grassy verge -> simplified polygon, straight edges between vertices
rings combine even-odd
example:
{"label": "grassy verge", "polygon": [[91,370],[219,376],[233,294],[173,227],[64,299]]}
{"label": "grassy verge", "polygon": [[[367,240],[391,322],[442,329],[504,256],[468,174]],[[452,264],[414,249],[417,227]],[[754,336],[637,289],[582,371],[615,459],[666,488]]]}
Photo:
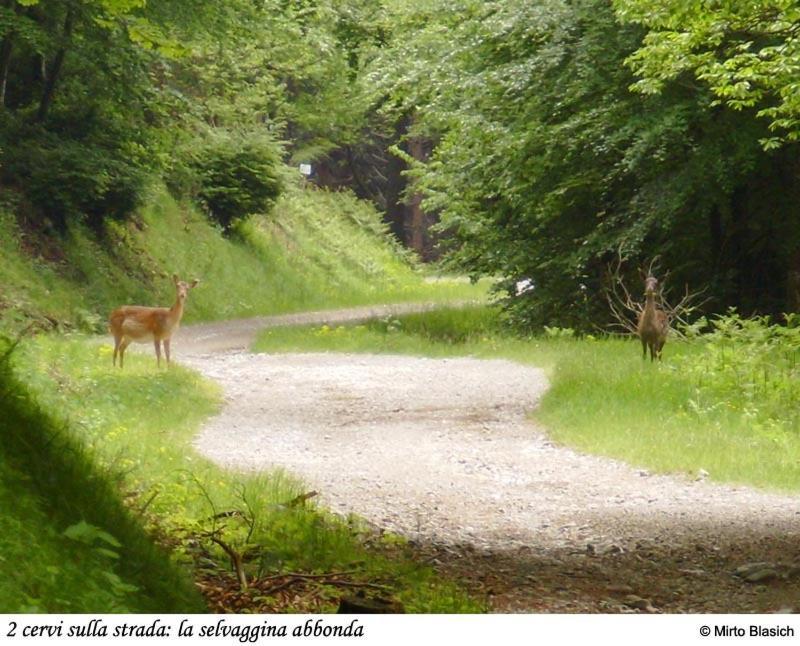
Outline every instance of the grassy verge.
{"label": "grassy verge", "polygon": [[[179,367],[157,371],[150,356],[131,355],[124,373],[110,368],[110,346],[98,346],[89,338],[74,336],[42,336],[25,344],[15,356],[15,366],[20,378],[47,411],[58,411],[76,445],[121,488],[129,505],[150,529],[172,545],[174,555],[197,576],[211,597],[228,599],[220,608],[274,611],[333,611],[341,594],[353,590],[329,583],[269,592],[275,577],[287,572],[346,572],[347,581],[382,586],[381,594],[396,596],[411,612],[451,612],[478,611],[482,608],[453,586],[435,580],[433,571],[408,559],[403,541],[396,537],[379,536],[361,526],[357,519],[346,521],[330,516],[310,503],[292,503],[304,490],[302,483],[281,472],[250,476],[228,473],[194,454],[190,443],[200,421],[219,406],[219,393],[196,375]],[[251,591],[242,597],[230,564],[230,550],[241,558]],[[52,611],[49,594],[43,608]],[[99,604],[91,610],[114,609]],[[69,497],[81,494],[71,489]]]}
{"label": "grassy verge", "polygon": [[7,359],[0,361],[0,496],[0,612],[203,612],[204,604],[188,576],[171,561],[166,550],[156,547],[137,519],[124,505],[111,473],[97,466],[83,444],[70,434],[67,427],[34,401],[25,387],[12,375]]}
{"label": "grassy verge", "polygon": [[157,188],[135,220],[125,225],[110,223],[103,237],[91,234],[85,227],[74,226],[62,237],[28,230],[8,208],[0,208],[0,328],[17,329],[32,320],[55,322],[65,329],[104,332],[108,313],[119,304],[168,305],[175,299],[170,275],[201,278],[186,310],[186,322],[375,303],[421,300],[439,301],[481,297],[486,289],[455,281],[427,282],[421,268],[390,237],[376,210],[348,194],[295,188],[284,194],[269,217],[253,217],[241,224],[231,237],[224,237],[194,208],[175,202],[163,188]]}
{"label": "grassy verge", "polygon": [[[503,333],[492,310],[479,307],[392,318],[354,326],[265,329],[254,344],[257,351],[330,351],[406,353],[430,356],[452,356],[501,357],[545,368],[552,384],[535,415],[554,440],[586,452],[618,458],[655,471],[696,473],[702,468],[715,480],[789,491],[800,491],[800,433],[779,420],[797,417],[796,368],[787,368],[775,385],[756,391],[739,364],[731,366],[731,357],[749,353],[749,342],[729,340],[730,347],[704,341],[668,343],[662,365],[642,361],[638,342],[618,339],[574,339],[555,329],[546,337],[519,339]],[[788,346],[781,361],[797,366],[797,346]],[[737,374],[735,388],[723,387],[731,372]],[[761,366],[746,368],[759,383]],[[782,389],[779,398],[766,395],[769,389]],[[767,400],[778,402],[765,414]],[[722,363],[710,359],[721,354]]]}

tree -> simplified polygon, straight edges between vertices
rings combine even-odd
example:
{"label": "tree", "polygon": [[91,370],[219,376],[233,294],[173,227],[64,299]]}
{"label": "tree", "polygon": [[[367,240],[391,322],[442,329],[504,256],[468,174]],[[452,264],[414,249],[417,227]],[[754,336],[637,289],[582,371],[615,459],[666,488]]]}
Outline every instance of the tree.
{"label": "tree", "polygon": [[768,119],[774,135],[761,141],[767,147],[779,146],[782,140],[797,141],[800,136],[800,4],[791,0],[758,0],[750,2],[692,3],[681,0],[668,0],[655,3],[645,0],[614,0],[614,7],[622,20],[643,25],[648,30],[640,47],[626,61],[640,78],[633,87],[642,93],[655,93],[662,90],[668,82],[691,75],[709,86],[719,102],[738,110],[756,107],[759,116]]}
{"label": "tree", "polygon": [[[643,31],[635,25],[621,25],[608,2],[602,0],[465,4],[439,24],[429,21],[416,27],[383,58],[403,61],[397,72],[382,64],[379,79],[396,106],[415,106],[416,128],[438,141],[428,164],[417,164],[414,172],[426,194],[426,208],[438,210],[455,243],[451,257],[471,273],[503,277],[498,285],[510,316],[522,326],[565,325],[590,328],[608,319],[601,291],[606,264],[621,248],[636,261],[659,254],[678,285],[709,286],[715,308],[735,304],[743,308],[776,312],[786,307],[785,265],[800,226],[791,177],[777,170],[796,153],[790,150],[766,153],[758,142],[768,135],[767,127],[749,114],[715,104],[715,95],[698,83],[667,82],[660,94],[645,95],[628,90],[636,79],[624,63],[642,44]],[[515,281],[531,278],[536,290],[518,299],[512,294]]]}

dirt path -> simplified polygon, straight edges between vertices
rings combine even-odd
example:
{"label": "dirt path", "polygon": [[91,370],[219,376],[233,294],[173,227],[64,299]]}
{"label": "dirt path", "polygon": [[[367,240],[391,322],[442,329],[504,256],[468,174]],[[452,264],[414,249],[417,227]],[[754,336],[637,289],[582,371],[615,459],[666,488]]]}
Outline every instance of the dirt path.
{"label": "dirt path", "polygon": [[[256,328],[288,322],[283,317],[186,328],[176,344],[181,360],[224,385],[226,404],[222,414],[209,422],[196,440],[197,450],[225,467],[246,470],[286,467],[321,492],[324,504],[341,513],[356,512],[378,527],[404,534],[439,570],[465,578],[475,592],[484,592],[499,611],[629,611],[638,610],[740,612],[800,609],[800,569],[791,565],[800,559],[800,499],[675,477],[655,476],[612,460],[582,455],[550,443],[542,431],[525,418],[548,386],[541,370],[504,361],[337,354],[252,355],[243,350]],[[376,312],[352,311],[293,316],[291,323],[353,321]],[[763,561],[763,583],[747,583],[731,574],[738,565]]]}
{"label": "dirt path", "polygon": [[[195,354],[204,354],[238,350],[243,351],[249,349],[259,331],[266,328],[292,325],[325,324],[339,324],[352,323],[394,315],[431,311],[442,305],[430,302],[411,302],[407,303],[367,306],[344,309],[307,312],[229,320],[222,322],[195,324],[183,327],[180,332],[180,345]],[[472,301],[457,301],[449,304],[454,307],[467,304]]]}

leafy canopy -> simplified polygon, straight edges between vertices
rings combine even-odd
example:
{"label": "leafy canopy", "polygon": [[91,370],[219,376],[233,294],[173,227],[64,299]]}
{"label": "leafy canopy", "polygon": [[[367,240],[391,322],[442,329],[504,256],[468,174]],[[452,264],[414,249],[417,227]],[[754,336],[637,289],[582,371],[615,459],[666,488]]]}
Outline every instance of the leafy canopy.
{"label": "leafy canopy", "polygon": [[633,88],[644,93],[660,92],[667,82],[690,75],[709,86],[719,102],[738,110],[755,108],[760,116],[768,119],[774,135],[763,140],[765,147],[776,147],[784,140],[793,141],[800,139],[800,5],[794,0],[757,0],[750,2],[687,2],[683,0],[613,0],[614,7],[622,20],[643,25],[648,30],[639,48],[626,61],[640,78],[633,84]]}

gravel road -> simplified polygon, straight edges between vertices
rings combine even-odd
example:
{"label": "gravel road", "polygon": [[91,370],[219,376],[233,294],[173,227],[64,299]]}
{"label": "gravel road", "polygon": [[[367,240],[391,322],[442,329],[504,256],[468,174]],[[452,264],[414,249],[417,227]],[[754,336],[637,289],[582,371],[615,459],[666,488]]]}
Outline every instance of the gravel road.
{"label": "gravel road", "polygon": [[[614,460],[585,455],[553,444],[528,416],[548,386],[542,370],[505,361],[327,353],[258,355],[245,351],[256,329],[275,324],[337,322],[390,313],[369,309],[193,326],[183,329],[175,347],[180,360],[223,385],[226,406],[196,437],[196,450],[224,467],[248,472],[283,466],[320,492],[322,502],[336,512],[359,514],[377,527],[406,535],[421,555],[445,573],[462,577],[498,611],[705,612],[765,612],[800,608],[800,498],[711,483],[686,476],[657,476]],[[755,582],[749,583],[731,573],[737,566],[763,561]]]}

